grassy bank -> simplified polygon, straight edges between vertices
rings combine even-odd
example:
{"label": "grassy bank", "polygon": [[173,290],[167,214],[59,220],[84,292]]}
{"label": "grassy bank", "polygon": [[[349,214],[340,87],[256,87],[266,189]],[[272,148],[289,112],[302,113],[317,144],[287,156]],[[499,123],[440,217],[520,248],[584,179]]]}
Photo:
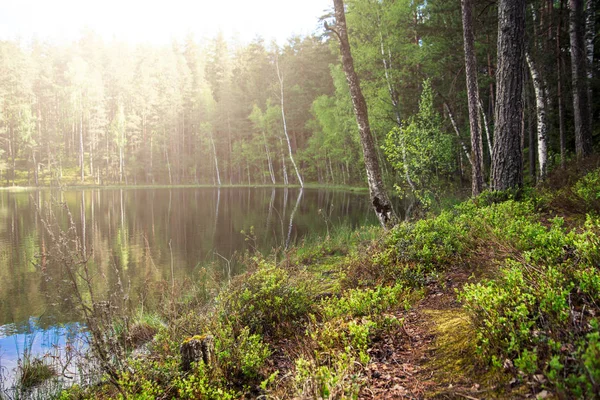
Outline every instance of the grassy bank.
{"label": "grassy bank", "polygon": [[[247,271],[219,290],[208,278],[192,288],[167,289],[157,296],[155,311],[130,318],[114,338],[124,349],[104,384],[86,388],[74,387],[62,393],[61,398],[258,398],[345,398],[426,397],[507,398],[541,396],[588,398],[600,396],[600,168],[582,174],[557,175],[544,186],[517,194],[490,192],[415,222],[403,223],[387,233],[375,228],[355,231],[340,229],[323,238],[314,238],[285,253],[244,255]],[[205,357],[187,367],[181,365],[180,352],[182,345],[195,341],[205,346]]]}

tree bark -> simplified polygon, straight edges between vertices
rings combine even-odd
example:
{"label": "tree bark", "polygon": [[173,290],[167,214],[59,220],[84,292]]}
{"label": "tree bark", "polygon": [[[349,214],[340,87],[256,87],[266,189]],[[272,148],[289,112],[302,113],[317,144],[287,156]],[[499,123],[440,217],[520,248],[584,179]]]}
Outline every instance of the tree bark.
{"label": "tree bark", "polygon": [[484,172],[483,155],[483,145],[480,120],[478,112],[479,96],[477,80],[477,66],[474,46],[475,42],[472,20],[471,9],[471,0],[461,0],[465,59],[465,66],[467,87],[471,143],[472,187],[472,195],[477,196],[483,191],[484,185],[483,170]]}
{"label": "tree bark", "polygon": [[215,166],[216,174],[218,185],[219,186],[221,186],[222,183],[221,182],[220,174],[218,165],[218,161],[216,149],[212,134],[212,132],[211,131],[210,138],[212,147]]}
{"label": "tree bark", "polygon": [[280,99],[281,111],[283,123],[284,132],[287,143],[290,159],[296,173],[300,185],[303,189],[304,184],[294,159],[293,156],[291,144],[288,132],[284,108],[284,97],[283,76],[280,71],[278,62],[276,57],[276,69],[279,82],[280,86]]}
{"label": "tree bark", "polygon": [[596,18],[594,4],[594,0],[587,0],[585,22],[586,20],[585,31],[586,54],[587,60],[587,84],[588,106],[588,113],[591,123],[592,119],[592,90],[591,83],[593,78],[594,44],[596,35],[595,32],[595,26]]}
{"label": "tree bark", "polygon": [[523,91],[525,16],[525,0],[500,0],[498,8],[499,21],[498,36],[498,59],[495,119],[495,129],[492,162],[492,190],[507,190],[521,187],[523,182],[523,157],[521,143],[521,135],[523,116]]}
{"label": "tree bark", "polygon": [[537,138],[538,164],[539,168],[537,177],[539,183],[545,179],[547,172],[547,136],[548,128],[546,114],[547,95],[545,86],[541,77],[539,69],[529,52],[526,52],[526,59],[532,79],[535,94],[536,102],[537,130]]}
{"label": "tree bark", "polygon": [[342,58],[342,63],[350,89],[350,93],[360,135],[372,207],[373,207],[380,223],[385,229],[396,224],[398,220],[383,184],[381,173],[373,136],[372,136],[369,123],[367,105],[361,90],[359,78],[354,69],[353,61],[347,31],[343,0],[334,0],[334,4],[336,23],[335,29],[326,26],[326,29],[330,29],[338,36]]}
{"label": "tree bark", "polygon": [[573,99],[575,131],[576,156],[579,160],[590,155],[592,151],[592,140],[588,102],[586,67],[586,53],[584,37],[584,23],[583,0],[569,0],[570,14],[570,37],[571,53],[572,75]]}
{"label": "tree bark", "polygon": [[560,1],[560,13],[556,30],[556,59],[557,81],[557,93],[559,126],[560,156],[561,168],[565,169],[566,153],[565,133],[564,122],[564,105],[563,100],[562,77],[563,71],[562,67],[560,38],[561,34],[561,26],[563,10],[563,0]]}

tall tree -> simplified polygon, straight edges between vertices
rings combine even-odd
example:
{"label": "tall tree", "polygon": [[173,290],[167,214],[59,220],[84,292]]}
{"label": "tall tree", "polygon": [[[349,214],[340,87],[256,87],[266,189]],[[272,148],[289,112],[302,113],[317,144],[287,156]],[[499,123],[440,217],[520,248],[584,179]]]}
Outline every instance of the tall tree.
{"label": "tall tree", "polygon": [[578,159],[584,158],[592,153],[592,138],[588,100],[587,71],[586,49],[584,37],[585,27],[583,0],[569,0],[570,14],[570,24],[569,31],[570,35],[571,55],[574,118],[575,128],[575,134],[576,154]]}
{"label": "tall tree", "polygon": [[473,30],[471,0],[461,0],[464,43],[465,61],[469,115],[469,119],[471,138],[472,181],[472,193],[475,197],[483,191],[484,184],[483,169],[484,171],[483,156],[483,144],[481,132],[481,126],[478,112],[479,100],[479,96],[477,80],[477,66],[475,52],[475,40]]}
{"label": "tall tree", "polygon": [[370,128],[366,101],[361,91],[359,78],[355,71],[348,37],[343,0],[334,0],[334,6],[336,23],[335,28],[327,26],[324,27],[335,33],[339,40],[343,66],[350,90],[354,110],[359,129],[363,151],[371,202],[382,227],[388,227],[397,223],[397,218],[382,181],[380,168],[374,141]]}
{"label": "tall tree", "polygon": [[[545,179],[547,172],[547,160],[548,156],[547,151],[547,133],[548,129],[546,108],[547,102],[547,89],[544,80],[542,79],[540,69],[537,62],[532,57],[528,51],[526,53],[526,59],[529,70],[531,76],[535,94],[536,104],[537,128],[537,141],[538,163],[539,167],[537,177],[539,182]],[[529,151],[533,153],[533,147],[531,143]]]}
{"label": "tall tree", "polygon": [[492,190],[503,190],[522,187],[523,179],[523,157],[521,143],[521,135],[523,116],[523,100],[524,56],[525,44],[523,39],[525,34],[525,0],[500,0],[498,7],[498,41],[497,58],[498,58],[495,118],[495,128],[492,161]]}

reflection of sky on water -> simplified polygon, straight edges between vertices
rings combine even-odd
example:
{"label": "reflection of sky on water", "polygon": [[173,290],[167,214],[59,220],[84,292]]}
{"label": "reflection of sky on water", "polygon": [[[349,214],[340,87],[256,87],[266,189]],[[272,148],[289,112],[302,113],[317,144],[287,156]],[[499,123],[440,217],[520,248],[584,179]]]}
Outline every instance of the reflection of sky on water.
{"label": "reflection of sky on water", "polygon": [[43,358],[61,372],[67,359],[71,361],[65,370],[65,375],[72,376],[77,374],[76,362],[87,348],[87,334],[84,330],[85,326],[80,323],[71,323],[43,328],[39,327],[37,318],[30,318],[27,324],[9,324],[0,326],[0,380],[3,386],[7,388],[13,385],[20,359],[26,354],[33,358]]}

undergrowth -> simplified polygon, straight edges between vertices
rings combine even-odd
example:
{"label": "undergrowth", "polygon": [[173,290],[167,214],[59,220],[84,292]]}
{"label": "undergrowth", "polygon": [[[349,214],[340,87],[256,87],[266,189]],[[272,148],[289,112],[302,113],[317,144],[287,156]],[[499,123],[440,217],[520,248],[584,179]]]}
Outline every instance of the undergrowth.
{"label": "undergrowth", "polygon": [[[178,302],[174,308],[165,307],[144,322],[154,330],[145,355],[129,354],[113,387],[76,388],[64,393],[62,398],[100,397],[153,398],[195,398],[218,399],[267,396],[274,398],[355,398],[366,383],[365,366],[372,361],[369,350],[382,335],[403,338],[403,313],[426,295],[432,282],[442,286],[445,274],[455,269],[471,274],[471,281],[456,291],[463,308],[459,313],[429,313],[432,321],[444,322],[438,329],[439,337],[472,349],[462,352],[448,346],[439,348],[435,365],[451,362],[455,374],[476,374],[488,371],[503,371],[524,382],[536,377],[536,388],[545,388],[566,398],[590,398],[599,395],[600,371],[600,221],[598,203],[600,196],[600,170],[596,170],[560,190],[539,188],[515,193],[487,193],[419,221],[402,223],[389,232],[373,229],[356,232],[346,228],[317,239],[307,240],[302,246],[267,256],[247,253],[243,260],[246,272],[234,278],[213,300]],[[186,339],[214,337],[214,361],[208,364],[200,360],[186,373],[180,367],[179,348]]]}

